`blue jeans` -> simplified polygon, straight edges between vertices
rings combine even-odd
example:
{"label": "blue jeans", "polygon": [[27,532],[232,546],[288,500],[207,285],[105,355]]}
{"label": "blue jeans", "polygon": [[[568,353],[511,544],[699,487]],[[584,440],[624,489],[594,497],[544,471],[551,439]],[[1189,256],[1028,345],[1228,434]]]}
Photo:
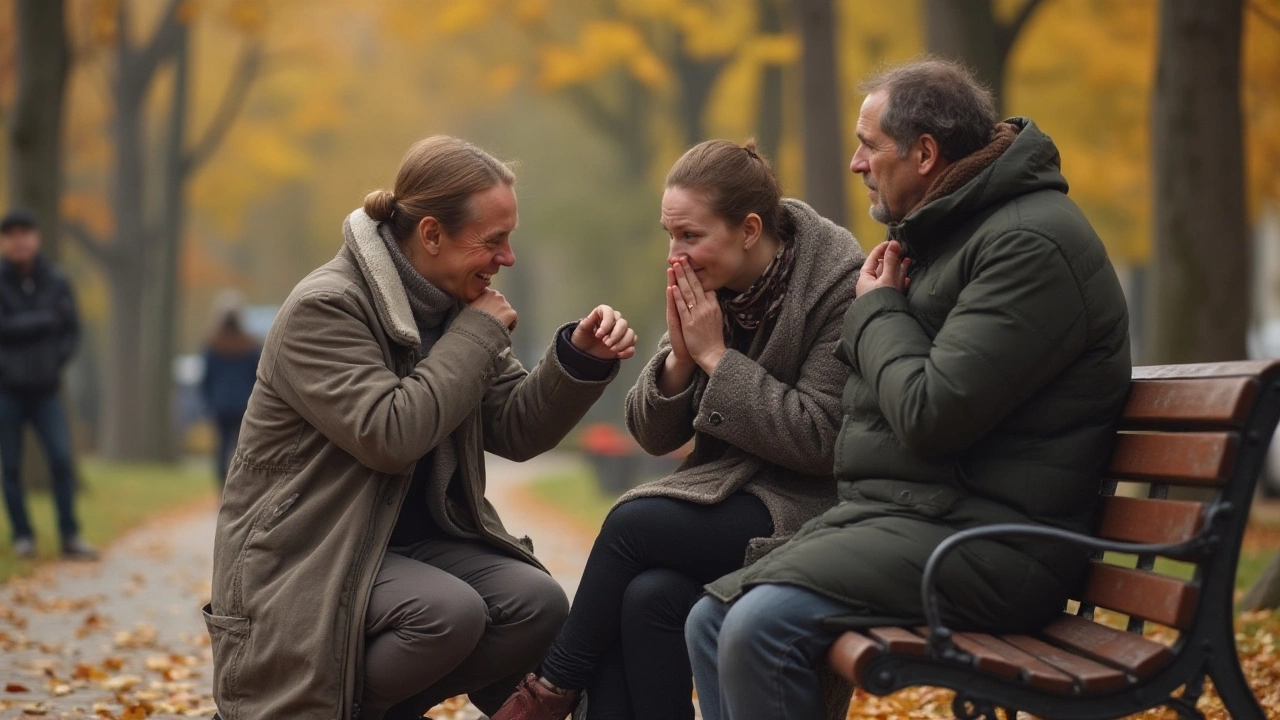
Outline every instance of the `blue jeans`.
{"label": "blue jeans", "polygon": [[27,422],[31,422],[48,458],[60,536],[65,541],[78,535],[78,526],[74,515],[73,498],[74,490],[70,439],[66,417],[56,394],[27,395],[0,391],[0,466],[2,470],[3,492],[14,539],[34,536],[27,514],[21,474],[23,445],[22,431]]}
{"label": "blue jeans", "polygon": [[822,626],[824,617],[850,613],[850,607],[799,587],[783,585],[761,585],[752,587],[730,605],[706,595],[693,608],[686,623],[686,638],[703,720],[821,720],[826,714],[823,691],[818,672],[827,652],[840,633]]}

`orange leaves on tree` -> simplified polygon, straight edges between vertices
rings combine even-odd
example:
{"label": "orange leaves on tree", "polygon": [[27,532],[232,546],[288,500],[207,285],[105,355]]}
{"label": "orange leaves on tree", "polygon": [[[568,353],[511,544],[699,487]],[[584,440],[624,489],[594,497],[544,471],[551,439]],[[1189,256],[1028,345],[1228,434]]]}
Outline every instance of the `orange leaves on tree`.
{"label": "orange leaves on tree", "polygon": [[226,20],[230,26],[239,32],[249,36],[256,37],[261,35],[267,27],[269,19],[269,8],[267,3],[262,0],[233,0],[227,8]]}
{"label": "orange leaves on tree", "polygon": [[575,45],[550,45],[542,48],[538,86],[545,90],[554,90],[600,78],[615,67],[624,66],[640,81],[652,87],[663,87],[670,79],[664,64],[653,51],[637,27],[630,23],[618,20],[591,20],[582,25]]}

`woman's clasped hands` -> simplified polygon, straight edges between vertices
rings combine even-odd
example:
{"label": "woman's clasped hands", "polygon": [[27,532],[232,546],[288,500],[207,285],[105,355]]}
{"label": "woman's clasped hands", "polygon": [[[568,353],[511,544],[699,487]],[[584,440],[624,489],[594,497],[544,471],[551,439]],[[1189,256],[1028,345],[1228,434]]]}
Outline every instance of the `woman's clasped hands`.
{"label": "woman's clasped hands", "polygon": [[[677,377],[690,378],[695,367],[701,367],[708,375],[713,372],[726,351],[722,312],[715,292],[704,289],[694,270],[685,261],[677,260],[667,269],[666,318],[672,351],[668,358],[666,370]],[[687,380],[680,385],[687,386]]]}

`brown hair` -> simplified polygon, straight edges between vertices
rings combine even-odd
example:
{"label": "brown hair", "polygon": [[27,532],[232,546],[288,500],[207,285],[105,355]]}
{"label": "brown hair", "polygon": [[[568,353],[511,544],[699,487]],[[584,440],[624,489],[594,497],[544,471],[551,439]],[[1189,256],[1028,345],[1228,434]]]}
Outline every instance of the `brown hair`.
{"label": "brown hair", "polygon": [[406,154],[398,171],[393,192],[376,190],[368,194],[364,201],[364,211],[375,221],[389,223],[392,234],[398,241],[404,241],[412,235],[422,218],[430,216],[436,218],[448,233],[454,232],[471,219],[470,196],[501,183],[513,185],[516,178],[510,167],[472,144],[449,136],[436,135],[415,143]]}
{"label": "brown hair", "polygon": [[867,94],[883,89],[887,91],[887,98],[880,117],[880,130],[894,139],[899,156],[905,156],[912,143],[923,134],[931,134],[937,141],[940,152],[948,161],[955,162],[986,146],[991,140],[997,120],[995,105],[991,91],[982,85],[964,65],[948,60],[927,56],[921,59],[888,68],[877,73],[860,84],[860,89]]}
{"label": "brown hair", "polygon": [[734,225],[740,225],[748,214],[754,212],[761,218],[764,233],[783,241],[781,223],[781,188],[778,180],[767,160],[757,152],[756,142],[752,139],[741,145],[727,140],[708,140],[692,147],[673,165],[666,178],[666,186],[708,192],[712,211]]}

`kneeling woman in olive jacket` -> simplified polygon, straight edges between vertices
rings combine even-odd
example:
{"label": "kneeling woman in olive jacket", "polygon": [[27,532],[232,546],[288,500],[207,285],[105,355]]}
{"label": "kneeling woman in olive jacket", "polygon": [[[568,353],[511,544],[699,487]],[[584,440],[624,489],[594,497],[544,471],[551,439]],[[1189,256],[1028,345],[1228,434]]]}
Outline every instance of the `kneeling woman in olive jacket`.
{"label": "kneeling woman in olive jacket", "polygon": [[511,170],[483,151],[454,138],[432,137],[413,146],[401,166],[393,193],[376,191],[344,223],[344,245],[336,258],[301,281],[285,302],[267,338],[236,456],[232,462],[216,530],[212,601],[205,611],[214,657],[214,696],[222,718],[418,718],[437,701],[463,692],[490,713],[540,658],[568,612],[565,595],[532,554],[531,544],[510,535],[486,498],[483,451],[522,461],[554,447],[581,418],[617,371],[618,360],[633,356],[635,336],[619,313],[602,304],[581,321],[563,326],[542,361],[529,372],[511,355],[510,334],[517,314],[489,282],[497,271],[515,262],[509,239],[518,217]]}

